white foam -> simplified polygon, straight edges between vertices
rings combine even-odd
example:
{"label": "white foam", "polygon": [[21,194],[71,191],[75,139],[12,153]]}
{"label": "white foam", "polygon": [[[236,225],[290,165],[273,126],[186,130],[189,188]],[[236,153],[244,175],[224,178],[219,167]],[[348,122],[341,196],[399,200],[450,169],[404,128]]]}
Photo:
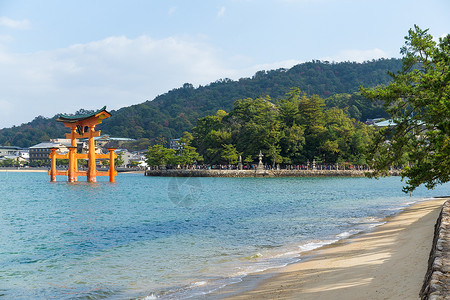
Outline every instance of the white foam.
{"label": "white foam", "polygon": [[347,238],[353,234],[349,231],[345,231],[347,232],[343,232],[337,235],[336,237],[339,239],[343,239]]}
{"label": "white foam", "polygon": [[205,281],[198,281],[200,282],[195,282],[191,284],[191,287],[197,287],[206,285],[208,283]]}
{"label": "white foam", "polygon": [[214,292],[225,287],[226,286],[238,283],[242,281],[242,277],[233,277],[229,278],[225,278],[208,282],[204,281],[197,282],[190,285],[189,287],[181,289],[165,295],[159,299],[189,299],[193,298],[195,299]]}
{"label": "white foam", "polygon": [[337,241],[337,239],[335,240],[328,240],[311,242],[304,244],[298,246],[301,252],[304,252],[313,250],[321,247],[327,245],[331,244]]}
{"label": "white foam", "polygon": [[274,256],[275,257],[277,258],[282,257],[286,257],[286,256],[290,257],[298,255],[301,252],[299,251],[288,251],[290,252],[281,253]]}

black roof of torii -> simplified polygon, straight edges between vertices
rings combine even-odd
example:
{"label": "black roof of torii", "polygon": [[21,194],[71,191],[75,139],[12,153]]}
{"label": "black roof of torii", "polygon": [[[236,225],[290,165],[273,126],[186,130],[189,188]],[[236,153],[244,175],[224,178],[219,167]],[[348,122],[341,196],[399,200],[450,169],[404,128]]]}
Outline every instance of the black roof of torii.
{"label": "black roof of torii", "polygon": [[85,120],[93,117],[100,113],[105,112],[110,116],[111,114],[107,111],[106,110],[106,106],[104,106],[104,107],[97,111],[89,114],[77,115],[61,115],[55,120],[57,121],[67,123],[75,123],[79,121]]}

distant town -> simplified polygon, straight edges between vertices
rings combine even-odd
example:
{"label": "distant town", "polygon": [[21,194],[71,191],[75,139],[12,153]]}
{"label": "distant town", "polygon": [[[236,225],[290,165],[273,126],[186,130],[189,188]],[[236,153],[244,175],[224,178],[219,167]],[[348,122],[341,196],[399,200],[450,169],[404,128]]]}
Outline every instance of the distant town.
{"label": "distant town", "polygon": [[[51,148],[57,148],[59,153],[67,153],[71,142],[70,139],[61,139],[57,138],[34,145],[28,148],[23,148],[15,146],[0,146],[0,167],[46,167],[50,165],[50,160],[49,156]],[[145,156],[146,149],[139,151],[133,151],[131,152],[126,149],[120,147],[123,143],[134,141],[134,139],[113,137],[106,135],[95,138],[96,154],[104,154],[108,153],[107,147],[112,143],[118,146],[117,152],[118,158],[116,163],[117,167],[124,168],[138,168],[142,169],[146,167]],[[79,139],[77,142],[77,153],[88,153],[88,148],[87,139]],[[57,161],[60,167],[68,166],[68,160],[61,159]],[[105,164],[108,160],[97,160],[96,164],[100,167]],[[80,166],[83,166],[83,160],[79,159]]]}

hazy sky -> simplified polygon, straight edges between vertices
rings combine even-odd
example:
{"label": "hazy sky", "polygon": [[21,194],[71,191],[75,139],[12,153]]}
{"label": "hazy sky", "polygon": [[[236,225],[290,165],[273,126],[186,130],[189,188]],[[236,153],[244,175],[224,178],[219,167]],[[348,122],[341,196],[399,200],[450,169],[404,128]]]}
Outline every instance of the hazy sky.
{"label": "hazy sky", "polygon": [[58,113],[72,113],[79,109],[97,109],[107,105],[109,110],[140,103],[190,82],[195,86],[204,85],[221,78],[237,79],[252,76],[256,71],[288,67],[314,59],[334,61],[361,61],[385,57],[400,57],[399,51],[409,28],[416,24],[424,29],[429,27],[431,35],[438,37],[450,33],[450,1],[446,0],[229,0],[129,0],[125,1],[105,0],[27,0],[0,0],[0,128],[26,123],[39,115],[51,117]]}

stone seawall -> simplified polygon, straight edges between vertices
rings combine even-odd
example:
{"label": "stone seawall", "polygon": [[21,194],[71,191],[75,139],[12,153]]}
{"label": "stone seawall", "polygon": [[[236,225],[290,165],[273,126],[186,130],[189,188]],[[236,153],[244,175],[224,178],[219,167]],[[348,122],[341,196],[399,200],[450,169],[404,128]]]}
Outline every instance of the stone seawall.
{"label": "stone seawall", "polygon": [[[147,170],[145,173],[146,176],[178,177],[331,177],[335,176],[350,177],[365,177],[365,171],[353,170],[258,170],[260,171],[252,170],[195,170],[173,169],[167,170]],[[399,174],[391,174],[395,176]]]}
{"label": "stone seawall", "polygon": [[435,232],[432,249],[430,255],[428,265],[428,269],[420,295],[422,300],[433,300],[450,299],[450,200],[447,200],[444,204],[436,224],[435,227]]}

